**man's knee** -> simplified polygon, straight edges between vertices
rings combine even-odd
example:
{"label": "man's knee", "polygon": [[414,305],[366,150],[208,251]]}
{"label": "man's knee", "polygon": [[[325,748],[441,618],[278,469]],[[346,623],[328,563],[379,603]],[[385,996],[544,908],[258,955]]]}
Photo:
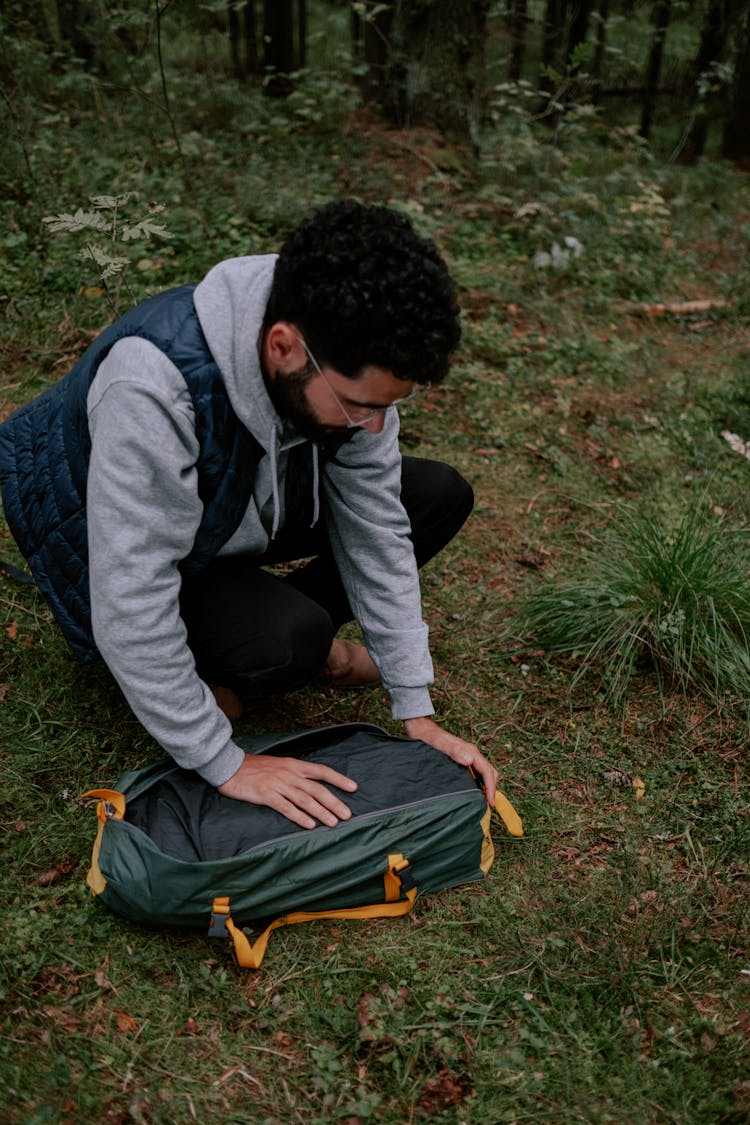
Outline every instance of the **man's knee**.
{"label": "man's knee", "polygon": [[296,600],[294,612],[281,618],[260,642],[256,639],[253,652],[238,662],[232,670],[234,676],[241,686],[244,694],[258,695],[262,693],[291,691],[308,683],[320,673],[328,657],[335,634],[335,627],[328,613],[313,601],[301,598]]}
{"label": "man's knee", "polygon": [[436,490],[442,498],[442,504],[454,515],[454,519],[458,521],[458,527],[462,526],[473,510],[474,502],[474,492],[472,487],[466,479],[452,466],[443,462],[434,462],[437,482]]}
{"label": "man's knee", "polygon": [[411,523],[413,541],[419,565],[439,551],[455,536],[471,513],[474,503],[474,495],[472,487],[460,473],[447,463],[416,458],[404,457],[402,472],[402,499]]}

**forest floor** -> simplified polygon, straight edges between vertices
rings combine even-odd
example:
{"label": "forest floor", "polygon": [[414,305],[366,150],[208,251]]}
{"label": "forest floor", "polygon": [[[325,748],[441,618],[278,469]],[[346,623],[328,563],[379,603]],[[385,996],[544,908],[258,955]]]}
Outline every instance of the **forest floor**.
{"label": "forest floor", "polygon": [[[478,503],[464,533],[424,571],[424,612],[432,633],[438,718],[481,747],[500,769],[502,786],[524,819],[526,837],[514,841],[495,825],[496,861],[486,881],[421,899],[406,920],[296,927],[276,935],[260,972],[239,971],[226,948],[200,935],[142,930],[97,906],[84,882],[96,826],[79,795],[159,756],[104,668],[76,666],[35,591],[0,577],[0,709],[3,953],[0,974],[0,1117],[11,1125],[117,1122],[368,1122],[737,1124],[750,1119],[750,1023],[748,725],[739,702],[669,687],[645,664],[616,707],[595,670],[572,686],[576,660],[550,657],[513,631],[525,592],[579,572],[607,548],[607,530],[624,508],[668,526],[700,507],[725,527],[746,528],[750,517],[750,462],[721,436],[727,430],[750,442],[750,179],[712,160],[690,169],[658,162],[628,129],[605,129],[592,115],[571,113],[554,134],[516,114],[490,125],[478,160],[428,130],[391,131],[332,84],[271,107],[257,94],[201,89],[199,75],[183,75],[175,133],[123,95],[88,104],[75,90],[20,117],[3,183],[8,198],[2,302],[0,418],[59,377],[113,313],[95,263],[77,257],[86,233],[51,233],[40,218],[89,207],[89,196],[138,192],[121,213],[155,200],[172,238],[118,243],[133,296],[198,278],[220,257],[273,250],[310,206],[345,194],[402,208],[444,251],[459,285],[466,332],[449,381],[402,410],[404,451],[449,460],[474,484]],[[395,731],[382,690],[340,694],[312,687],[249,711],[238,726],[240,734],[366,719]],[[21,563],[7,529],[0,524],[0,557]]]}

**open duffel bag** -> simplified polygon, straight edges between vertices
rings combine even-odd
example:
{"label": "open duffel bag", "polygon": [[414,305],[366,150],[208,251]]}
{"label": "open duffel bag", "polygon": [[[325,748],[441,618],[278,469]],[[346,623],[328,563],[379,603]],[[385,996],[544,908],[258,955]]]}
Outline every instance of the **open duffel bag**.
{"label": "open duffel bag", "polygon": [[[165,761],[122,775],[115,790],[97,789],[83,795],[95,800],[99,826],[87,881],[93,893],[113,911],[139,923],[190,928],[207,927],[211,936],[231,937],[241,967],[259,968],[272,930],[282,925],[322,918],[371,918],[406,914],[419,894],[484,878],[495,857],[490,831],[491,810],[473,774],[423,742],[392,736],[373,724],[352,723],[291,734],[239,738],[237,742],[246,752],[284,755],[323,763],[359,782],[356,793],[341,793],[353,816],[333,827],[300,828],[274,810],[225,797],[195,773]],[[495,806],[512,835],[523,835],[521,821],[501,793]],[[252,945],[240,927],[266,927]]]}

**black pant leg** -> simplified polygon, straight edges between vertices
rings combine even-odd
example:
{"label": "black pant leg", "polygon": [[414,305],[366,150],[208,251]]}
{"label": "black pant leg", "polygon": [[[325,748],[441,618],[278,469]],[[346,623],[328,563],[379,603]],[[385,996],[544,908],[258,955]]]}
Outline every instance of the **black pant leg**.
{"label": "black pant leg", "polygon": [[199,673],[208,682],[233,687],[240,695],[248,697],[293,690],[309,682],[322,670],[337,629],[324,608],[260,566],[256,558],[249,556],[232,556],[216,559],[183,589],[180,608],[188,631],[188,643],[195,657]]}
{"label": "black pant leg", "polygon": [[453,539],[470,515],[474,504],[474,494],[470,485],[460,473],[447,463],[405,456],[402,463],[402,485],[401,498],[410,520],[412,531],[411,535],[418,567],[422,567]]}

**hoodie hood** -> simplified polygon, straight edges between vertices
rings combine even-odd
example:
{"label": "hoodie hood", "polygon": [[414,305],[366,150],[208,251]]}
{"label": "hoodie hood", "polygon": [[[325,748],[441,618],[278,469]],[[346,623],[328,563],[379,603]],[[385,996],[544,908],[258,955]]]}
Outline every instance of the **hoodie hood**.
{"label": "hoodie hood", "polygon": [[[263,492],[262,479],[266,478],[273,504],[270,537],[274,538],[282,520],[284,463],[279,455],[305,439],[290,431],[276,411],[267,392],[260,361],[259,340],[272,284],[277,255],[269,254],[228,259],[217,264],[196,287],[193,295],[197,314],[210,349],[222,374],[232,408],[244,426],[257,440],[268,456],[270,464],[262,467],[258,484]],[[312,453],[314,502],[313,525],[319,519],[318,480],[318,448],[313,442]]]}
{"label": "hoodie hood", "polygon": [[197,314],[211,351],[222,374],[232,407],[243,424],[268,452],[271,431],[281,435],[283,424],[272,404],[266,389],[261,367],[258,345],[265,312],[272,285],[276,254],[228,259],[217,264],[196,287],[193,295]]}

